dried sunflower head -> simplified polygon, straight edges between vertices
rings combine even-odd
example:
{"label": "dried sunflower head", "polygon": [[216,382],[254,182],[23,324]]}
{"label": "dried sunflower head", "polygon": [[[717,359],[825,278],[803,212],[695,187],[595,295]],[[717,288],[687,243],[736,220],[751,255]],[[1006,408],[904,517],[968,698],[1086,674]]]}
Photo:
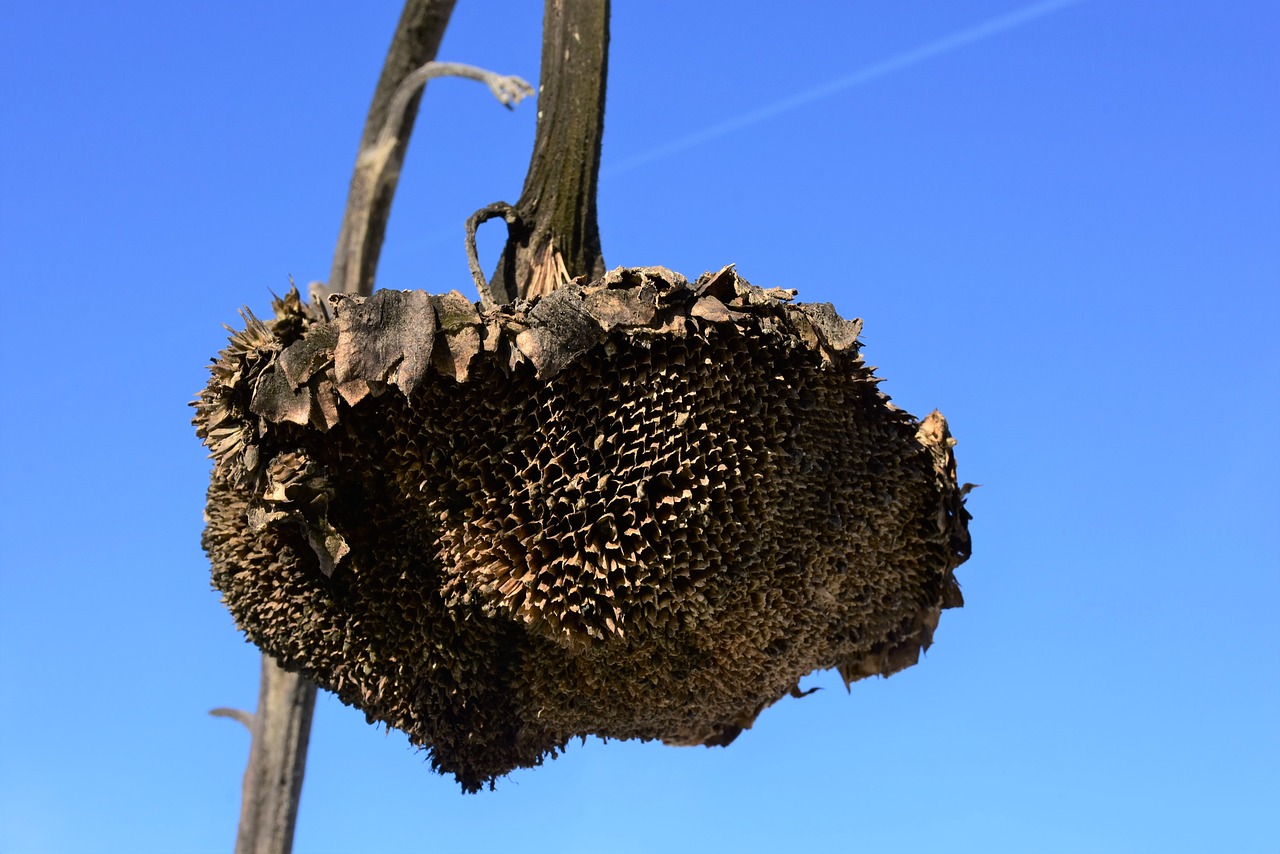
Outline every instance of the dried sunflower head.
{"label": "dried sunflower head", "polygon": [[655,739],[675,744],[725,744],[814,669],[838,668],[846,682],[908,667],[931,642],[941,610],[962,604],[953,569],[969,555],[967,520],[946,422],[937,412],[920,422],[891,404],[858,353],[859,321],[843,321],[829,305],[792,304],[793,291],[755,289],[728,267],[691,283],[663,268],[617,269],[594,283],[563,287],[538,300],[482,312],[459,294],[381,291],[369,298],[338,297],[332,323],[308,311],[294,292],[276,304],[276,319],[235,334],[197,405],[196,429],[215,454],[204,543],[213,563],[213,579],[243,631],[264,650],[431,751],[432,763],[471,791],[513,768],[538,764],[576,735]]}

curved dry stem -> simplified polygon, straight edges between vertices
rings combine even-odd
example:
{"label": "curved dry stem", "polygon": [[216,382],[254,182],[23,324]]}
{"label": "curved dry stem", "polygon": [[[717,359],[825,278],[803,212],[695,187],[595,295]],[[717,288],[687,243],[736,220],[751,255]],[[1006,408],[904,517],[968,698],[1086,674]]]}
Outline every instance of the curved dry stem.
{"label": "curved dry stem", "polygon": [[413,71],[399,84],[388,103],[383,124],[375,140],[361,149],[358,155],[348,208],[333,267],[334,274],[324,292],[372,294],[379,242],[367,239],[376,231],[379,237],[385,230],[385,222],[379,219],[389,215],[391,198],[394,194],[405,141],[417,112],[411,108],[427,81],[440,77],[454,76],[485,83],[500,103],[509,109],[534,92],[532,85],[518,76],[499,74],[467,64],[431,61]]}
{"label": "curved dry stem", "polygon": [[[236,844],[236,854],[287,854],[291,849],[299,802],[316,693],[315,683],[280,669],[269,655],[262,654],[258,714],[251,715],[240,710],[216,709],[211,714],[230,717],[249,727],[252,734],[249,760],[244,777],[240,820]],[[376,130],[385,127],[389,102],[407,73],[434,58],[453,10],[454,0],[406,0],[373,94],[361,138],[361,149],[371,144]],[[379,184],[366,181],[357,159],[340,228],[330,279],[340,290],[355,289],[365,280],[371,290],[396,181]],[[418,104],[412,99],[397,110],[401,137],[409,137]],[[397,168],[386,171],[396,172],[406,149],[402,142],[388,158]]]}
{"label": "curved dry stem", "polygon": [[231,719],[240,723],[244,726],[252,733],[254,728],[255,715],[245,710],[222,707],[209,710],[208,714],[213,717],[218,717]]}
{"label": "curved dry stem", "polygon": [[406,109],[410,101],[425,85],[429,80],[445,76],[459,77],[485,83],[501,104],[510,109],[526,97],[534,94],[534,89],[528,82],[515,75],[501,75],[478,67],[460,63],[431,61],[427,63],[407,76],[394,93],[388,107],[387,118],[372,149],[376,150],[387,145],[393,145],[402,132]]}
{"label": "curved dry stem", "polygon": [[[454,7],[455,0],[406,0],[405,4],[377,81],[359,140],[358,152],[373,145],[385,123],[393,95],[407,76],[428,61],[434,60]],[[342,216],[330,275],[331,291],[342,291],[346,286],[354,290],[362,281],[372,282],[378,261],[395,188],[395,180],[380,188],[370,184],[358,163],[350,180],[347,200]],[[391,155],[392,173],[396,172],[403,161],[420,99],[415,98],[400,112],[405,118],[402,142]]]}
{"label": "curved dry stem", "polygon": [[486,310],[496,308],[498,304],[480,266],[476,241],[476,233],[479,225],[491,219],[502,217],[510,229],[521,221],[514,207],[507,203],[499,201],[491,204],[475,212],[466,222],[466,248],[469,267],[478,291],[481,306]]}

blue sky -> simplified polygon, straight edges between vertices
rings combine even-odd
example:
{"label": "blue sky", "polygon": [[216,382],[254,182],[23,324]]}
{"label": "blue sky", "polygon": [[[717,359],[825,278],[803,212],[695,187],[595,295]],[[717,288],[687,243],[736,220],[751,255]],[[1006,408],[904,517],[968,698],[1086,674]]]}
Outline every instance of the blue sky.
{"label": "blue sky", "polygon": [[[691,276],[733,262],[756,285],[790,287],[864,321],[865,353],[897,403],[920,416],[939,406],[957,435],[960,478],[983,484],[970,498],[975,556],[958,571],[968,604],[945,614],[933,648],[917,668],[846,691],[834,673],[809,676],[816,695],[781,701],[726,750],[589,740],[543,768],[516,772],[493,792],[464,797],[397,734],[378,730],[328,696],[319,700],[295,851],[494,851],[1255,852],[1280,850],[1279,482],[1280,150],[1280,6],[1259,0],[1138,0],[905,2],[699,3],[615,0],[599,220],[608,265],[662,264]],[[8,284],[0,370],[0,851],[16,852],[195,852],[231,850],[248,737],[237,724],[204,716],[215,705],[254,706],[259,662],[211,591],[198,533],[209,464],[190,427],[188,406],[240,305],[265,312],[272,290],[326,276],[363,115],[400,7],[397,2],[49,3],[7,6],[0,29],[0,245]],[[478,84],[450,79],[431,84],[406,165],[380,268],[380,285],[470,293],[461,224],[479,206],[518,195],[531,144],[536,104],[503,111]],[[460,1],[440,56],[537,79],[540,3]],[[489,258],[501,243],[496,224],[480,236]]]}

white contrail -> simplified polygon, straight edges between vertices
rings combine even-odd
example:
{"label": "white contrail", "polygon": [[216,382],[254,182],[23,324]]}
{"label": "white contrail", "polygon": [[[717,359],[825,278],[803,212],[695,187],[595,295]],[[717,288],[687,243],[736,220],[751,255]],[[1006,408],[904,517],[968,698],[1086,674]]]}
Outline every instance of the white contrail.
{"label": "white contrail", "polygon": [[921,46],[776,102],[761,107],[629,158],[604,170],[605,175],[617,174],[647,163],[664,158],[846,90],[1019,26],[1084,0],[1046,0],[943,37]]}

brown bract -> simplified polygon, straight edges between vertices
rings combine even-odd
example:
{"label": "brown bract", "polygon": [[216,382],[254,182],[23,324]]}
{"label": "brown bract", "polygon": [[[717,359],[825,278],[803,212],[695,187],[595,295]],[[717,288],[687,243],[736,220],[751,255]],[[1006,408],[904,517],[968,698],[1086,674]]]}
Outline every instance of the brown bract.
{"label": "brown bract", "polygon": [[327,323],[294,292],[276,301],[273,321],[247,320],[214,365],[194,422],[215,459],[203,542],[213,564],[213,580],[243,631],[265,651],[430,750],[433,764],[472,791],[514,768],[538,764],[575,736],[657,739],[673,744],[726,744],[812,670],[837,668],[847,683],[909,667],[930,644],[942,610],[963,603],[952,570],[970,554],[967,521],[946,422],[937,412],[920,422],[891,404],[857,351],[860,321],[844,321],[830,305],[792,304],[793,291],[753,288],[730,267],[690,283],[664,268],[616,269],[593,283],[567,285],[538,300],[482,312],[459,294],[380,291],[370,297],[332,296],[337,318]]}

